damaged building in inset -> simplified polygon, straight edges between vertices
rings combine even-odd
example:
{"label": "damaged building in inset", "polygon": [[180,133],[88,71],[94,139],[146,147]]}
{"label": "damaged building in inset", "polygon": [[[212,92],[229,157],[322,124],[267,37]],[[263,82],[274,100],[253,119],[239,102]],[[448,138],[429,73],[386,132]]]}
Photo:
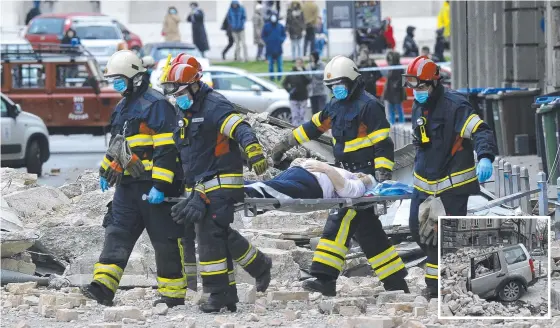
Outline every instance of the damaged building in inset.
{"label": "damaged building in inset", "polygon": [[466,218],[462,219],[443,219],[442,224],[442,253],[455,252],[458,248],[465,247],[483,247],[501,245],[510,245],[522,243],[529,249],[535,248],[538,244],[536,220],[529,220],[518,218],[507,218],[502,219],[492,218]]}

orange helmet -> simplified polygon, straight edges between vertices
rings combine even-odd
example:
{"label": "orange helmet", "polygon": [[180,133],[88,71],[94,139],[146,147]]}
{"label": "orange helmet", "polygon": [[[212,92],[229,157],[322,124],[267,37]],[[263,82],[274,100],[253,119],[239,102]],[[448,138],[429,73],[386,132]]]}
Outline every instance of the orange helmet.
{"label": "orange helmet", "polygon": [[433,81],[438,81],[440,78],[439,71],[439,67],[432,60],[425,56],[417,56],[413,61],[409,63],[405,74],[402,75],[403,86],[411,88],[415,88],[420,86],[424,84],[433,84]]}
{"label": "orange helmet", "polygon": [[188,64],[198,69],[199,72],[202,72],[202,67],[201,65],[196,58],[186,53],[181,53],[171,60],[170,65],[172,65],[178,63],[184,64]]}
{"label": "orange helmet", "polygon": [[166,95],[175,93],[183,89],[180,87],[185,87],[197,82],[201,80],[202,74],[197,68],[188,64],[176,63],[171,66],[164,82],[162,83],[162,87]]}

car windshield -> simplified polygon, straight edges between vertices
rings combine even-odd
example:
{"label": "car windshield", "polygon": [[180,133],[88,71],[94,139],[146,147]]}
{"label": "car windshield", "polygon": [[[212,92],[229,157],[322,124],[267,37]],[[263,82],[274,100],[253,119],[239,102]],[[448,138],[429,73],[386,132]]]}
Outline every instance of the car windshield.
{"label": "car windshield", "polygon": [[47,34],[51,34],[62,35],[63,31],[64,19],[60,18],[35,18],[32,22],[27,33],[30,34],[40,34],[38,35]]}
{"label": "car windshield", "polygon": [[197,57],[202,57],[201,53],[195,48],[188,48],[171,47],[167,48],[157,48],[157,49],[154,54],[153,57],[156,62],[162,59],[163,59],[167,58],[168,54],[171,54],[173,58],[174,57],[181,53],[186,53],[192,56]]}
{"label": "car windshield", "polygon": [[75,26],[76,33],[79,38],[84,40],[91,39],[120,39],[120,37],[116,26]]}

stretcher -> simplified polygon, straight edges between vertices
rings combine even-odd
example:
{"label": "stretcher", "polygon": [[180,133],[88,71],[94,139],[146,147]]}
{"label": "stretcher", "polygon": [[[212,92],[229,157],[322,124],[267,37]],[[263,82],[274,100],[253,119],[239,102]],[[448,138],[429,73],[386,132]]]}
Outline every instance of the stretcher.
{"label": "stretcher", "polygon": [[[413,196],[409,194],[405,195],[385,196],[371,196],[356,198],[311,199],[295,199],[283,200],[281,205],[279,200],[272,198],[245,198],[243,203],[239,203],[235,204],[235,212],[243,211],[245,216],[249,217],[253,217],[266,211],[273,210],[296,213],[303,213],[323,210],[327,210],[345,208],[352,208],[358,210],[370,208],[374,208],[376,214],[381,215],[386,213],[388,202],[392,202],[405,199],[409,199]],[[163,201],[175,203],[185,199],[184,197],[165,197]],[[142,196],[143,201],[147,201],[147,194]]]}
{"label": "stretcher", "polygon": [[296,213],[303,213],[322,210],[328,210],[346,208],[352,208],[358,210],[365,209],[373,207],[376,214],[380,215],[385,214],[388,206],[388,202],[393,202],[399,200],[410,199],[413,195],[398,195],[396,196],[374,196],[355,198],[312,199],[295,199],[283,200],[281,205],[277,199],[269,198],[245,198],[244,202],[235,205],[235,212],[244,211],[244,215],[248,217],[253,217],[265,211],[273,210]]}

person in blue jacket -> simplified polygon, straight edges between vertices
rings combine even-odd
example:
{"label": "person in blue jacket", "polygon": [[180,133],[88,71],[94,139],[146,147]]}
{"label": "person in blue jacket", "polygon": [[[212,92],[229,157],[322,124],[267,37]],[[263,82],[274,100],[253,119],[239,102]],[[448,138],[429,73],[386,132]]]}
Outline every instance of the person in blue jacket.
{"label": "person in blue jacket", "polygon": [[231,2],[230,10],[229,8],[227,16],[228,23],[231,29],[235,44],[235,58],[241,58],[240,56],[241,48],[243,48],[244,61],[247,62],[248,58],[247,46],[245,40],[245,33],[246,13],[245,8],[241,5],[239,1],[235,0]]}
{"label": "person in blue jacket", "polygon": [[[262,33],[262,39],[264,40],[266,48],[266,56],[268,60],[269,64],[269,72],[272,73],[274,72],[274,62],[277,66],[277,72],[281,73],[283,64],[282,57],[283,52],[282,47],[283,43],[286,38],[286,33],[285,28],[282,24],[278,22],[278,18],[276,14],[272,14],[269,22],[265,23]],[[269,78],[274,81],[276,77],[279,81],[282,77],[273,75]]]}
{"label": "person in blue jacket", "polygon": [[[403,86],[413,89],[415,101],[413,105],[412,120],[414,143],[417,148],[415,159],[413,178],[414,191],[410,207],[409,225],[412,236],[427,255],[425,278],[427,287],[428,297],[436,298],[438,285],[438,262],[437,245],[423,242],[424,232],[437,233],[437,225],[432,229],[419,227],[419,206],[430,196],[436,196],[441,199],[447,216],[466,216],[469,196],[480,192],[479,181],[484,182],[490,178],[493,170],[492,163],[497,153],[497,148],[491,129],[476,113],[466,97],[456,91],[444,88],[440,81],[439,67],[427,56],[418,56],[408,66],[406,72],[402,77]],[[479,164],[475,164],[475,153]]]}

